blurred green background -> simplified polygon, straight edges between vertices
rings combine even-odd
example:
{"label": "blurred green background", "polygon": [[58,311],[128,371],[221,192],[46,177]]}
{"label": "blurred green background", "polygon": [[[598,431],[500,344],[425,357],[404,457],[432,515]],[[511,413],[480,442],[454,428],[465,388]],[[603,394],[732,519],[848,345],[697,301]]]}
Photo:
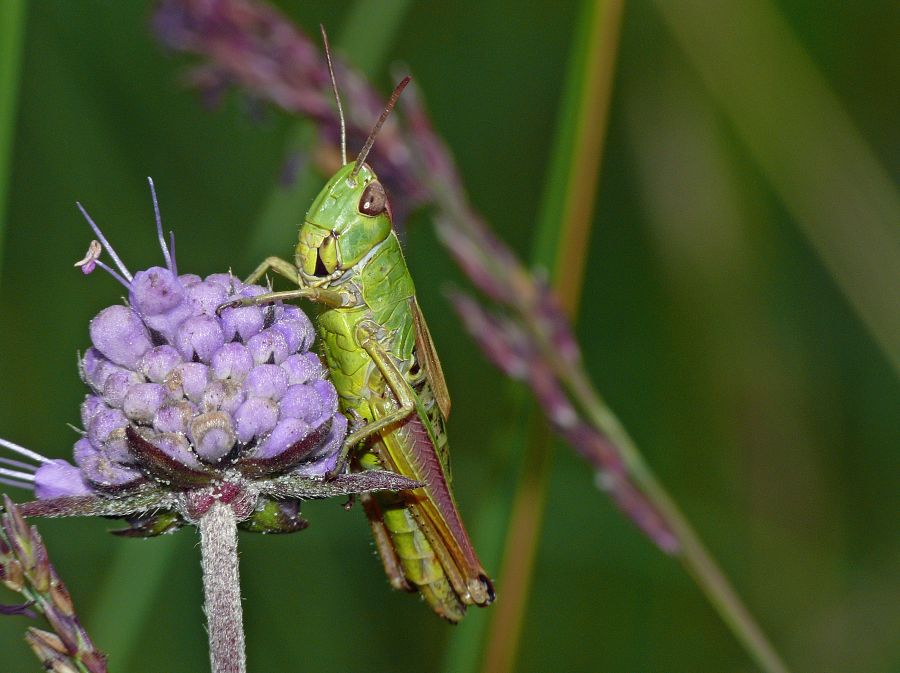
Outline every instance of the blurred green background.
{"label": "blurred green background", "polygon": [[[593,379],[687,513],[781,653],[797,672],[900,671],[900,591],[898,371],[900,284],[896,180],[900,163],[897,86],[900,18],[895,2],[876,0],[823,4],[812,0],[751,0],[734,3],[643,1],[627,2],[578,332]],[[291,120],[273,111],[256,118],[236,95],[220,110],[207,112],[179,82],[186,61],[164,54],[147,29],[150,5],[135,2],[44,0],[27,5],[18,75],[18,95],[11,138],[0,278],[0,435],[53,456],[69,456],[84,390],[76,374],[75,352],[88,344],[87,322],[99,309],[118,300],[122,289],[103,274],[85,278],[71,268],[92,237],[73,205],[81,200],[132,270],[160,263],[145,176],[156,180],[165,225],[176,230],[180,271],[247,273],[258,260],[250,245],[255,221],[277,182]],[[534,581],[516,671],[751,672],[754,667],[680,566],[662,555],[596,490],[590,470],[565,447],[556,451]],[[407,64],[427,99],[434,123],[454,151],[473,203],[516,250],[529,256],[579,3],[409,3],[387,59]],[[251,671],[426,671],[448,669],[445,652],[477,634],[491,611],[473,611],[460,627],[446,626],[413,597],[389,591],[362,514],[326,501],[305,506],[310,530],[287,537],[242,536],[242,574]],[[190,530],[152,541],[119,540],[107,534],[108,521],[41,522],[54,561],[113,671],[177,673],[208,670],[196,534]],[[498,412],[508,387],[468,340],[440,292],[447,283],[466,284],[420,216],[405,235],[406,253],[455,398],[451,430],[457,496],[490,570],[498,572],[500,539],[487,535],[478,514],[489,495],[509,502],[521,447],[491,448],[498,434],[522,421]],[[278,5],[309,33],[322,21],[336,35],[353,3],[282,1]],[[39,668],[22,641],[23,618],[0,619],[0,670],[18,672]],[[265,244],[267,253],[287,255],[293,244],[299,212]],[[0,36],[8,48],[18,33],[9,11]],[[387,89],[387,69],[375,81]]]}

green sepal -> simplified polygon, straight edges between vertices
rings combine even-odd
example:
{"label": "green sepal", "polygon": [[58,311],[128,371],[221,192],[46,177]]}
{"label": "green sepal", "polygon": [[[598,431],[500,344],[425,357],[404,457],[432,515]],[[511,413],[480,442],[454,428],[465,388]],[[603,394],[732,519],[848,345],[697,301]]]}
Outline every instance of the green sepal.
{"label": "green sepal", "polygon": [[131,537],[148,538],[155,537],[172,532],[180,528],[185,524],[184,520],[178,513],[171,511],[165,511],[150,515],[142,516],[126,519],[129,527],[109,531],[113,534],[122,537]]}
{"label": "green sepal", "polygon": [[263,506],[255,511],[249,518],[239,524],[239,528],[245,531],[268,534],[283,534],[297,532],[306,528],[309,524],[307,520],[303,519],[300,515],[299,503],[295,501],[283,501],[266,499]]}

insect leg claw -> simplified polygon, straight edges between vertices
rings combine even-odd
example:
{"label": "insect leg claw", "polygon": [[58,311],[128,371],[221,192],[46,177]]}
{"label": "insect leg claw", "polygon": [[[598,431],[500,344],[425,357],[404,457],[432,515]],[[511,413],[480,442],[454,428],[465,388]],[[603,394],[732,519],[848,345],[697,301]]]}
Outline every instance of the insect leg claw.
{"label": "insect leg claw", "polygon": [[359,413],[356,409],[350,409],[346,414],[349,418],[349,433],[355,432],[366,425],[366,421]]}
{"label": "insect leg claw", "polygon": [[244,305],[245,299],[237,299],[232,301],[223,303],[217,307],[215,312],[217,316],[221,316],[222,312],[226,309],[231,308],[237,308]]}

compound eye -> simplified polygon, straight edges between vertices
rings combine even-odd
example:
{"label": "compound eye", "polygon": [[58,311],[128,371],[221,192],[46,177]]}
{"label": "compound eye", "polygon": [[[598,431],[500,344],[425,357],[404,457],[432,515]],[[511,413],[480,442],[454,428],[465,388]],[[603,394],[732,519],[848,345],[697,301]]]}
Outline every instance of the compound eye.
{"label": "compound eye", "polygon": [[376,181],[372,181],[365,189],[359,202],[358,209],[360,213],[369,216],[376,216],[385,211],[387,204],[387,200],[385,192],[381,184]]}

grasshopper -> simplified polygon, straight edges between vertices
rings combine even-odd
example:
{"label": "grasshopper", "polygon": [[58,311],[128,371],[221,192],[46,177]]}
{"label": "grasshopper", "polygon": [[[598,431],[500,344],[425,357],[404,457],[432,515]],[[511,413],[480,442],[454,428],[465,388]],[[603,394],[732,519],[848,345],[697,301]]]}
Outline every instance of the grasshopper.
{"label": "grasshopper", "polygon": [[317,196],[300,226],[293,264],[278,257],[267,257],[245,281],[253,284],[271,270],[296,284],[299,288],[232,301],[221,308],[304,298],[325,306],[316,323],[323,352],[343,412],[358,421],[344,441],[334,475],[344,470],[388,469],[422,482],[424,487],[399,494],[362,496],[362,502],[390,583],[396,590],[419,591],[437,614],[451,622],[461,621],[467,605],[488,606],[494,599],[494,589],[476,554],[457,509],[451,487],[446,421],[450,411],[450,400],[443,373],[392,223],[391,209],[384,189],[365,159],[381,127],[410,78],[405,78],[397,87],[355,161],[346,161],[346,131],[326,37],[322,32],[341,124],[342,166]]}

